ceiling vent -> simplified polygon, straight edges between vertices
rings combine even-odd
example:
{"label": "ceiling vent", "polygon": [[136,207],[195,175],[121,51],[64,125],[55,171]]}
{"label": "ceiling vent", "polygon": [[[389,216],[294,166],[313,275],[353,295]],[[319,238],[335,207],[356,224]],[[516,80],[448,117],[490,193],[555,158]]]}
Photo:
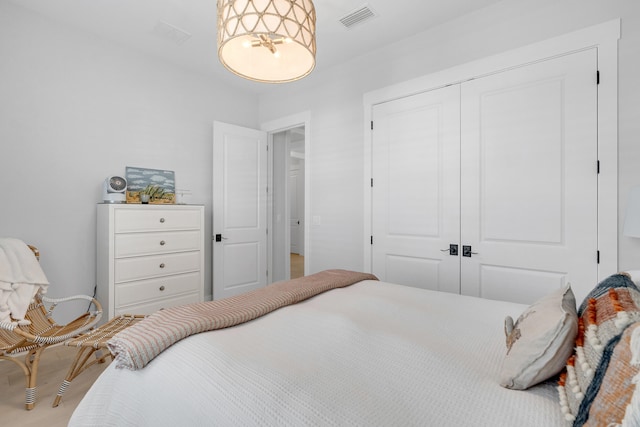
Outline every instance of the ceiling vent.
{"label": "ceiling vent", "polygon": [[163,39],[171,41],[176,44],[181,45],[193,36],[189,33],[181,29],[162,21],[160,21],[154,28],[152,32],[156,35]]}
{"label": "ceiling vent", "polygon": [[340,22],[348,29],[360,24],[373,18],[378,15],[373,11],[368,4],[362,6],[351,12],[339,19]]}

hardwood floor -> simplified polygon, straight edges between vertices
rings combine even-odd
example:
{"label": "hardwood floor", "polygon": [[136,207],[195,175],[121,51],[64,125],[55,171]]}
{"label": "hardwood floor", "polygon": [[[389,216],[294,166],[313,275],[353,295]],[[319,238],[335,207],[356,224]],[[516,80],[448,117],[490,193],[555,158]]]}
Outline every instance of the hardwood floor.
{"label": "hardwood floor", "polygon": [[304,257],[298,254],[290,253],[291,259],[291,279],[292,279],[304,276]]}
{"label": "hardwood floor", "polygon": [[108,366],[109,362],[92,366],[80,375],[69,385],[59,406],[55,408],[51,406],[59,388],[76,355],[77,349],[63,346],[58,346],[48,349],[44,352],[40,361],[36,403],[35,408],[29,411],[24,409],[25,389],[25,378],[20,368],[12,361],[0,360],[0,410],[1,418],[7,422],[1,425],[14,425],[22,427],[62,427],[67,425],[72,413],[86,392],[104,369]]}

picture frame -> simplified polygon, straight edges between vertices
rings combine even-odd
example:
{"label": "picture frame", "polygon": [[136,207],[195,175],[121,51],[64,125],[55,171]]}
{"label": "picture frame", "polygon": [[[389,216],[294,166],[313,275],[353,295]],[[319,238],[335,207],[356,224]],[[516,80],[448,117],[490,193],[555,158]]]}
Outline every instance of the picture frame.
{"label": "picture frame", "polygon": [[175,172],[167,170],[143,168],[127,166],[125,175],[127,180],[126,203],[142,203],[140,195],[148,194],[148,204],[175,204],[176,197],[175,190]]}

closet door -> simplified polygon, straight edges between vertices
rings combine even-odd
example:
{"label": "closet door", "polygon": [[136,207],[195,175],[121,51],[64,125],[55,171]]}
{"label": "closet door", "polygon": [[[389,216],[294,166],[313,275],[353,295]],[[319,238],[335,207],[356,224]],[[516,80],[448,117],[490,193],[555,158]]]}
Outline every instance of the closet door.
{"label": "closet door", "polygon": [[373,109],[372,169],[373,173],[372,204],[372,232],[373,236],[372,259],[372,272],[382,280],[428,289],[460,293],[459,256],[449,254],[449,245],[459,242],[459,192],[460,188],[459,143],[459,86],[452,86],[377,105]]}
{"label": "closet door", "polygon": [[570,281],[579,301],[597,281],[597,115],[596,50],[592,49],[500,73],[464,83],[461,88],[462,109],[461,146],[461,245],[471,246],[471,257],[461,257],[461,293],[487,298],[529,303]]}

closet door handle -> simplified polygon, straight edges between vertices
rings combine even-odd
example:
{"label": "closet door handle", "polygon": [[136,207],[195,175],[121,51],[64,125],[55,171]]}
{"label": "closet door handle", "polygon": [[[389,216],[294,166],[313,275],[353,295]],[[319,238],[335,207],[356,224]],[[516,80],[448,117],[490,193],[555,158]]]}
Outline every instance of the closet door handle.
{"label": "closet door handle", "polygon": [[449,252],[449,255],[454,256],[458,256],[458,245],[456,244],[451,244],[450,243],[449,248],[439,250],[442,252]]}
{"label": "closet door handle", "polygon": [[473,255],[477,255],[478,253],[472,251],[472,246],[468,245],[463,245],[463,252],[462,256],[465,257],[470,257]]}

